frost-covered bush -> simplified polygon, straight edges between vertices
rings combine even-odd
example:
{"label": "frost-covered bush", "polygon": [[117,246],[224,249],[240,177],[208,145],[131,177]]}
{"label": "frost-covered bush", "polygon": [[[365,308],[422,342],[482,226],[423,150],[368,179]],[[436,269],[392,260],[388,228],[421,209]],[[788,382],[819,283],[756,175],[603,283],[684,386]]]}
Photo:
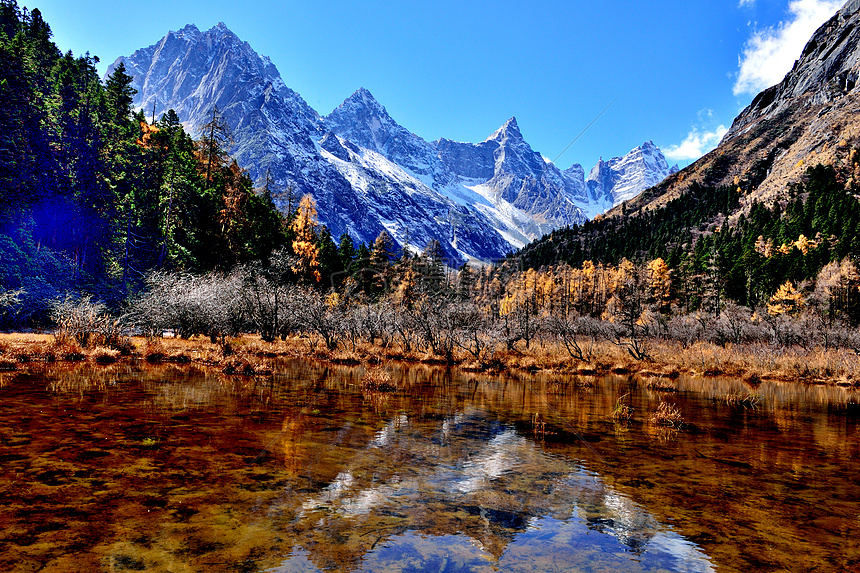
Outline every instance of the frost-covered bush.
{"label": "frost-covered bush", "polygon": [[242,278],[236,273],[228,275],[214,272],[201,276],[184,273],[174,273],[154,272],[146,278],[148,290],[133,302],[130,315],[133,324],[148,334],[157,336],[166,330],[172,330],[179,336],[186,338],[200,334],[208,336],[214,340],[224,340],[241,332],[243,325],[241,297],[242,289]]}

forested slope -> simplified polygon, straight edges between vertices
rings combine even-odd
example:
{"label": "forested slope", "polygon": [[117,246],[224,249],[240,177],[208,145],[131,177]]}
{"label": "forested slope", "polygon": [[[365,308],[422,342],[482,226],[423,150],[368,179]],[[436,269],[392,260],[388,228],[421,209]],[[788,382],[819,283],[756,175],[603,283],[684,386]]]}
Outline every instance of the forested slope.
{"label": "forested slope", "polygon": [[131,79],[121,66],[103,84],[98,77],[93,56],[62,53],[51,40],[51,31],[38,10],[20,9],[14,0],[1,0],[0,9],[0,283],[5,291],[19,292],[19,321],[39,320],[50,302],[68,292],[87,292],[116,303],[141,286],[145,272],[155,268],[200,272],[229,268],[237,262],[263,258],[285,241],[281,218],[268,195],[254,192],[250,179],[224,152],[227,134],[220,128],[217,113],[201,141],[194,142],[185,132],[176,114],[169,110],[155,124],[132,112]]}

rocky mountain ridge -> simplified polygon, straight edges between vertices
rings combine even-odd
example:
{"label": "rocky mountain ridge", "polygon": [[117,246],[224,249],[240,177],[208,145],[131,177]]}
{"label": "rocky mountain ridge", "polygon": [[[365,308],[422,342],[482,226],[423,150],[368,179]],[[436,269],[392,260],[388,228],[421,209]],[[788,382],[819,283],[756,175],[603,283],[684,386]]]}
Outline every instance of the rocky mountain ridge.
{"label": "rocky mountain ridge", "polygon": [[496,259],[555,228],[578,223],[601,212],[640,187],[670,174],[665,159],[653,143],[639,147],[623,158],[610,160],[602,171],[613,175],[587,185],[582,167],[575,165],[563,172],[528,146],[514,117],[483,142],[475,144],[442,139],[429,143],[397,123],[366,89],[360,89],[329,115],[322,117],[286,85],[273,64],[220,23],[204,33],[192,25],[166,35],[158,43],[116,60],[107,73],[122,61],[134,79],[135,105],[156,116],[173,107],[192,133],[211,118],[213,106],[217,106],[232,131],[235,147],[230,151],[256,181],[268,174],[276,186],[298,195],[309,193],[316,198],[321,219],[335,237],[348,232],[356,241],[370,243],[385,228],[400,246],[420,250],[431,240],[438,240],[452,262]]}
{"label": "rocky mountain ridge", "polygon": [[[731,128],[718,147],[682,171],[669,177],[626,204],[625,213],[656,209],[686,192],[694,182],[709,186],[735,186],[741,194],[741,208],[729,217],[733,220],[759,202],[770,205],[786,200],[791,184],[801,180],[807,168],[816,164],[834,165],[849,161],[850,150],[860,144],[860,125],[856,120],[860,111],[860,94],[856,88],[860,67],[860,0],[851,0],[815,32],[792,69],[780,83],[761,92],[735,119]],[[608,216],[622,216],[622,209],[618,207],[608,212]]]}

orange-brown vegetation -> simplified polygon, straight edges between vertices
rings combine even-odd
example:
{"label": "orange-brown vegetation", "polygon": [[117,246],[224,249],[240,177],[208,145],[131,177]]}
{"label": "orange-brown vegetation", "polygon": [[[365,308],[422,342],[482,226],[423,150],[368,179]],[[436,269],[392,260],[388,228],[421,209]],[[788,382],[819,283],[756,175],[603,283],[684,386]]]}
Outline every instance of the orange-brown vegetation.
{"label": "orange-brown vegetation", "polygon": [[[623,349],[607,341],[597,341],[592,362],[585,363],[571,358],[560,343],[546,341],[526,348],[521,344],[509,350],[502,346],[493,350],[480,362],[465,351],[454,353],[453,364],[471,372],[525,371],[591,376],[610,373],[635,375],[650,390],[670,393],[675,387],[672,381],[681,374],[697,377],[729,376],[741,379],[753,386],[763,380],[860,387],[860,356],[847,350],[807,350],[797,347],[788,349],[762,345],[718,345],[700,341],[685,349],[677,342],[653,341],[650,362],[633,360]],[[364,342],[331,350],[311,336],[301,336],[269,343],[251,335],[235,338],[226,345],[212,343],[208,337],[180,338],[153,338],[136,337],[129,339],[129,353],[100,346],[84,349],[73,340],[59,341],[49,334],[13,333],[0,335],[0,368],[11,370],[26,367],[28,363],[75,362],[110,363],[115,361],[144,360],[150,363],[196,364],[215,367],[229,374],[246,375],[264,375],[271,372],[274,361],[285,358],[307,358],[336,364],[367,365],[369,377],[383,376],[385,371],[380,365],[392,362],[439,364],[445,361],[424,351],[407,350],[394,343],[384,347]]]}
{"label": "orange-brown vegetation", "polygon": [[679,409],[673,404],[666,402],[660,402],[659,406],[649,419],[652,424],[659,427],[673,428],[677,429],[683,427],[683,417]]}

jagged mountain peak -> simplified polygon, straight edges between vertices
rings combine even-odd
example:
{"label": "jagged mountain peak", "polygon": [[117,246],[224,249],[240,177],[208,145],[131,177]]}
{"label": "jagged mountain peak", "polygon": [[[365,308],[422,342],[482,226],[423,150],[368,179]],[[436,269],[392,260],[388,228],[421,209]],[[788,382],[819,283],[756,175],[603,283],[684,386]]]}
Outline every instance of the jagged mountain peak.
{"label": "jagged mountain peak", "polygon": [[[196,133],[215,105],[222,111],[241,107],[230,113],[231,119],[261,109],[263,101],[277,92],[294,113],[294,120],[313,133],[319,133],[319,117],[298,94],[286,87],[278,71],[269,58],[258,54],[223,23],[219,23],[203,33],[192,23],[176,32],[171,31],[156,44],[136,51],[131,56],[118,58],[108,69],[108,74],[121,60],[134,78],[133,85],[138,92],[134,102],[149,113],[154,109],[156,117],[170,108],[174,109],[192,133]],[[237,122],[232,128],[251,128],[251,122]]]}
{"label": "jagged mountain peak", "polygon": [[623,156],[605,160],[601,157],[598,162],[591,170],[585,181],[588,191],[588,195],[597,207],[596,211],[604,210],[634,197],[644,190],[659,183],[668,176],[678,171],[677,165],[670,167],[660,149],[651,141],[646,141]]}
{"label": "jagged mountain peak", "polygon": [[360,121],[375,117],[381,122],[388,124],[395,124],[385,108],[372,94],[368,89],[361,87],[350,96],[327,117],[334,123],[341,123],[342,118],[356,119]]}
{"label": "jagged mountain peak", "polygon": [[519,140],[523,140],[523,137],[517,122],[516,117],[512,117],[484,141]]}
{"label": "jagged mountain peak", "polygon": [[[385,108],[366,88],[361,87],[326,117],[324,121],[328,129],[360,146],[379,152],[397,163],[409,156],[413,156],[428,144],[401,126],[390,116]],[[426,155],[428,150],[424,149],[419,152]]]}
{"label": "jagged mountain peak", "polygon": [[231,43],[238,43],[247,46],[250,50],[250,45],[242,41],[222,20],[208,30],[202,33],[203,35],[208,37],[211,40],[223,42],[228,39]]}
{"label": "jagged mountain peak", "polygon": [[383,107],[368,89],[364,87],[361,87],[353,93],[346,101],[353,101],[359,99],[367,105],[374,106]]}
{"label": "jagged mountain peak", "polygon": [[173,36],[185,39],[195,39],[199,36],[201,32],[195,24],[189,24],[177,31],[171,31],[167,36],[173,35]]}

